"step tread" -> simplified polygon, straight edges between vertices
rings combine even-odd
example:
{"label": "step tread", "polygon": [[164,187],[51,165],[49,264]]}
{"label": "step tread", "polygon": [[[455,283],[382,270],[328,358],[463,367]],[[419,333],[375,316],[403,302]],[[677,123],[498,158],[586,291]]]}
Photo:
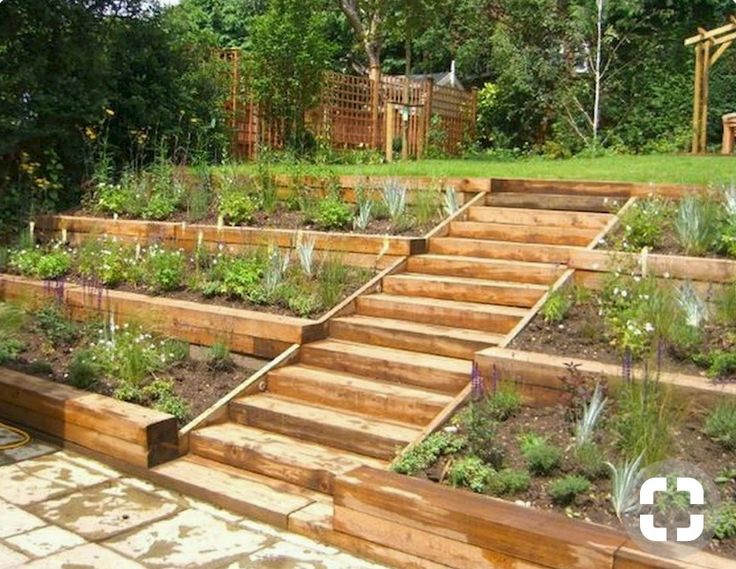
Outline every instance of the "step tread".
{"label": "step tread", "polygon": [[[348,355],[352,353],[365,357],[380,359],[403,364],[411,361],[417,357],[415,352],[393,348],[340,340],[328,339],[305,345],[303,349],[307,350],[311,347],[327,350],[334,351],[340,354]],[[471,364],[463,359],[428,354],[422,356],[421,365],[448,373],[461,374],[470,374]]]}
{"label": "step tread", "polygon": [[282,415],[288,415],[304,421],[347,430],[359,431],[384,438],[398,441],[408,444],[414,441],[421,431],[420,429],[407,424],[379,420],[352,412],[340,411],[318,406],[304,404],[294,400],[269,394],[261,394],[237,399],[233,403],[243,407],[255,408]]}
{"label": "step tread", "polygon": [[422,297],[400,295],[396,295],[385,293],[377,293],[362,297],[358,300],[373,300],[381,302],[407,304],[424,307],[437,307],[451,309],[472,311],[523,318],[527,315],[528,309],[499,305],[478,303],[466,301],[451,300]]}
{"label": "step tread", "polygon": [[502,281],[465,277],[461,277],[442,275],[430,275],[418,273],[402,273],[389,276],[383,280],[408,280],[425,281],[431,283],[437,283],[465,285],[472,285],[490,287],[496,287],[513,288],[527,290],[547,291],[549,287],[544,285],[511,281]]}
{"label": "step tread", "polygon": [[302,440],[292,437],[233,422],[208,426],[193,432],[191,435],[194,439],[219,441],[223,444],[251,449],[265,456],[271,461],[296,464],[303,468],[328,471],[337,474],[341,474],[363,465],[383,469],[387,467],[387,462],[327,446]]}
{"label": "step tread", "polygon": [[492,222],[474,221],[457,221],[450,224],[450,232],[461,230],[496,232],[506,232],[512,234],[517,234],[520,232],[529,235],[557,237],[566,235],[578,237],[595,237],[601,230],[594,228],[583,228],[571,226],[551,226],[536,224],[516,224]]}
{"label": "step tread", "polygon": [[268,375],[278,375],[284,377],[293,377],[298,375],[301,379],[332,385],[337,389],[346,386],[372,394],[395,398],[420,399],[425,402],[444,407],[452,401],[452,397],[441,393],[418,387],[397,384],[318,367],[301,364],[276,369]]}
{"label": "step tread", "polygon": [[288,516],[316,501],[315,492],[305,490],[284,482],[231,467],[215,461],[192,455],[188,455],[154,468],[152,472],[157,479],[164,479],[185,492],[261,521],[284,528],[288,526]]}
{"label": "step tread", "polygon": [[394,330],[398,333],[411,333],[484,343],[491,345],[496,345],[505,339],[504,335],[491,333],[470,329],[453,327],[441,325],[421,323],[410,321],[359,315],[336,318],[334,321],[358,326],[379,328],[387,330]]}
{"label": "step tread", "polygon": [[[476,206],[469,209],[468,213],[469,221],[488,222],[511,225],[527,225],[534,224],[549,227],[574,227],[591,229],[596,228],[602,229],[614,216],[607,213],[590,212],[571,210],[552,210],[525,208],[482,206]],[[518,219],[527,220],[522,222]]]}
{"label": "step tread", "polygon": [[475,263],[492,266],[537,269],[548,269],[552,270],[556,269],[561,265],[558,263],[547,263],[519,261],[458,255],[437,254],[429,253],[428,254],[418,255],[409,259],[423,259],[452,262],[460,262]]}

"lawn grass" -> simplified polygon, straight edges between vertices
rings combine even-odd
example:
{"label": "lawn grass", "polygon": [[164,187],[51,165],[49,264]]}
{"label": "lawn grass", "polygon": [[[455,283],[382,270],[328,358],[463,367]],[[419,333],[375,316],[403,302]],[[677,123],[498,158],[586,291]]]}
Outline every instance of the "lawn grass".
{"label": "lawn grass", "polygon": [[[411,161],[372,165],[305,165],[301,173],[317,175],[332,173],[339,175],[423,176],[438,177],[481,177],[559,179],[671,183],[703,185],[736,181],[736,157],[719,156],[659,155],[634,156],[622,155],[593,158],[574,158],[566,160],[550,160],[538,157],[504,161],[479,158]],[[290,169],[288,164],[278,164],[275,168],[276,172],[288,174]],[[254,163],[238,165],[238,171],[249,172],[254,170]]]}

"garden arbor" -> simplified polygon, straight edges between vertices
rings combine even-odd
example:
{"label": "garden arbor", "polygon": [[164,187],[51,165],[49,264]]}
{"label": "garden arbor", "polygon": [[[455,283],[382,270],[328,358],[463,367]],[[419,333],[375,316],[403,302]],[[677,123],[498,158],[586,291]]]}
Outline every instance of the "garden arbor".
{"label": "garden arbor", "polygon": [[694,154],[706,152],[707,138],[708,102],[709,92],[709,72],[711,68],[736,39],[736,16],[731,16],[730,23],[712,30],[699,29],[699,34],[685,40],[685,46],[694,46],[696,57],[695,77],[694,82],[693,129],[692,151]]}

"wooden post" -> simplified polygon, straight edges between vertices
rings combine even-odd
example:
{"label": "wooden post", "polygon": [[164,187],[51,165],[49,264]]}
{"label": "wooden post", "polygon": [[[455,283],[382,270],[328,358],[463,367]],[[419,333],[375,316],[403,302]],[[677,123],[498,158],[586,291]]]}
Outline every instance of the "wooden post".
{"label": "wooden post", "polygon": [[477,118],[477,106],[478,90],[475,86],[471,92],[471,107],[470,122],[470,132],[472,143],[475,143],[476,134]]}
{"label": "wooden post", "polygon": [[434,85],[434,79],[430,76],[426,81],[425,87],[424,106],[424,114],[422,140],[422,156],[419,158],[423,157],[424,151],[429,145],[429,135],[431,127],[433,101]]}
{"label": "wooden post", "polygon": [[371,139],[372,147],[376,149],[380,149],[380,114],[379,109],[380,103],[381,81],[381,71],[379,66],[376,65],[371,67],[370,71],[371,91]]}
{"label": "wooden post", "polygon": [[700,151],[700,142],[701,138],[700,134],[701,124],[702,77],[703,69],[703,55],[702,44],[697,44],[695,48],[696,59],[695,64],[694,92],[693,109],[693,114],[692,153],[697,155]]}
{"label": "wooden post", "polygon": [[393,162],[393,148],[394,126],[395,104],[387,102],[385,106],[386,121],[385,136],[385,157],[387,162]]}

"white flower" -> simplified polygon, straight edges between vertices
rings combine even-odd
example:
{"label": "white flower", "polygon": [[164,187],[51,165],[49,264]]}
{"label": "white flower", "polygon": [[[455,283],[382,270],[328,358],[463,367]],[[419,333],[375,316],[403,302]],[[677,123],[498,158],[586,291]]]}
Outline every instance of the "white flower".
{"label": "white flower", "polygon": [[655,327],[649,322],[647,322],[644,327],[645,331],[648,333],[652,333],[655,331]]}

